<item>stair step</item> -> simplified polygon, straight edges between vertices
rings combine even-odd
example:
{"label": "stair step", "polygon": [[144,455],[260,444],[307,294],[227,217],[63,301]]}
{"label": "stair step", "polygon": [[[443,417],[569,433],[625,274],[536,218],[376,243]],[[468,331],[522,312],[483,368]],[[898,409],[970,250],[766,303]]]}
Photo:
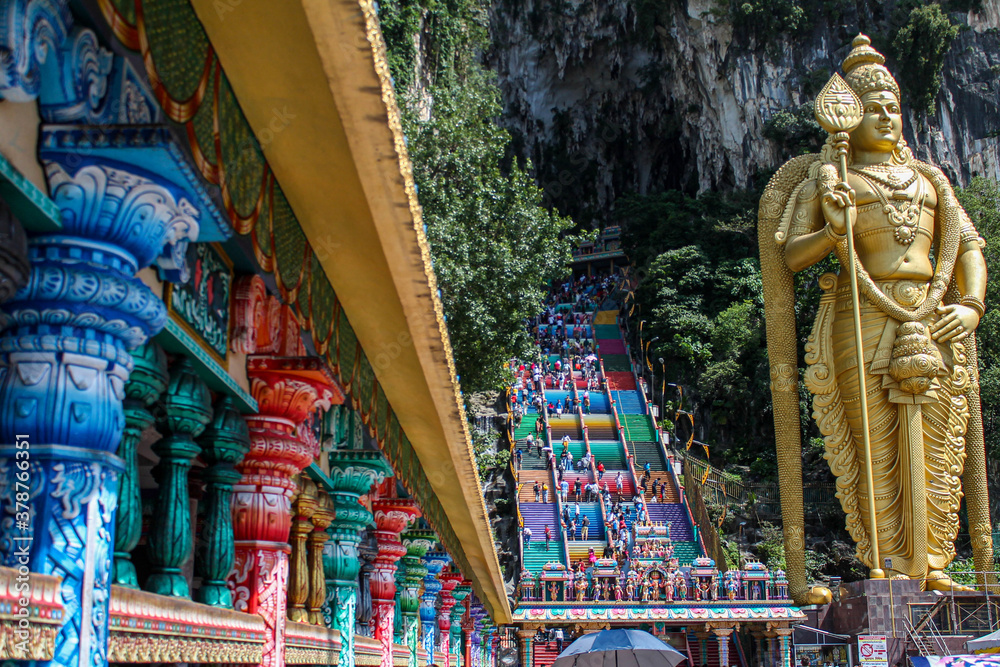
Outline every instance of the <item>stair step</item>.
{"label": "stair step", "polygon": [[628,356],[624,354],[602,354],[600,356],[605,372],[632,372],[632,367]]}
{"label": "stair step", "polygon": [[690,649],[691,659],[695,667],[730,667],[734,665],[739,665],[739,655],[734,644],[733,638],[739,635],[735,632],[725,640],[729,642],[728,649],[728,665],[724,666],[720,666],[720,658],[718,641],[714,636],[705,641],[706,655],[702,656],[701,645],[700,641],[694,633],[688,633],[688,645]]}
{"label": "stair step", "polygon": [[596,441],[591,438],[590,445],[592,454],[593,454],[595,466],[599,463],[603,463],[605,468],[605,479],[609,471],[620,470],[626,469],[626,462],[619,442],[615,441]]}
{"label": "stair step", "polygon": [[621,339],[621,331],[617,324],[612,324],[608,325],[604,324],[598,324],[593,327],[594,331],[594,334],[598,340],[605,339]]}
{"label": "stair step", "polygon": [[[584,407],[584,413],[595,415],[610,414],[610,404],[606,395],[598,391],[590,391],[590,398],[591,404],[590,409],[590,413],[588,413]],[[581,406],[583,400],[581,391],[580,401],[581,399]]]}
{"label": "stair step", "polygon": [[598,348],[601,355],[620,355],[624,356],[626,353],[626,349],[623,341],[619,339],[598,339]]}
{"label": "stair step", "polygon": [[602,555],[606,542],[602,540],[590,540],[586,541],[569,541],[567,544],[571,563],[571,567],[581,560],[587,561],[589,555],[589,550],[592,548],[599,559]]}
{"label": "stair step", "polygon": [[619,414],[620,420],[625,432],[625,439],[628,441],[655,441],[657,436],[649,418],[647,415]]}
{"label": "stair step", "polygon": [[[580,440],[570,440],[567,447],[569,451],[573,456],[575,462],[583,458],[586,449],[586,445],[582,439]],[[554,439],[553,444],[554,452],[557,458],[560,457],[563,449],[561,438],[559,439]]]}
{"label": "stair step", "polygon": [[[599,540],[603,544],[605,532],[599,503],[580,503],[580,521],[585,516],[589,517],[590,522],[588,534],[588,540]],[[582,525],[578,520],[573,538],[568,542],[572,544],[581,540],[578,539],[582,537]],[[575,503],[568,504],[571,519],[575,519]],[[567,524],[567,530],[569,530],[569,524]]]}
{"label": "stair step", "polygon": [[619,414],[645,414],[645,408],[639,391],[629,390],[627,391],[612,391],[612,398],[615,402],[615,406]]}
{"label": "stair step", "polygon": [[578,417],[574,414],[564,415],[560,417],[550,413],[549,424],[553,441],[561,440],[563,436],[568,435],[574,440],[582,440],[583,436]]}
{"label": "stair step", "polygon": [[636,385],[635,378],[631,371],[615,371],[605,368],[605,373],[608,383],[609,389],[614,390],[636,390]]}
{"label": "stair step", "polygon": [[688,519],[684,506],[680,504],[664,503],[648,503],[646,507],[651,522],[655,524],[671,524],[671,539],[676,542],[694,541],[694,534]]}

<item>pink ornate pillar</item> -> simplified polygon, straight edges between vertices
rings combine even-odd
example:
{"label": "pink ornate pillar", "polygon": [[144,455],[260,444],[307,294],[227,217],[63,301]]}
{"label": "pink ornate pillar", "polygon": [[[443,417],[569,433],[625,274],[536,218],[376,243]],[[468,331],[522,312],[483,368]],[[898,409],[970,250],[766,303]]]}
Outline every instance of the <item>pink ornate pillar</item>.
{"label": "pink ornate pillar", "polygon": [[447,571],[440,574],[438,578],[442,586],[440,597],[440,609],[438,619],[440,642],[439,650],[446,658],[446,667],[453,667],[450,645],[451,619],[450,615],[457,602],[453,594],[454,589],[462,582],[462,575],[451,571],[454,565],[450,565]]}
{"label": "pink ornate pillar", "polygon": [[396,586],[395,575],[399,559],[407,553],[407,549],[400,540],[400,534],[421,514],[413,499],[382,499],[373,501],[372,508],[375,520],[378,550],[370,583],[370,589],[374,609],[375,629],[375,637],[381,644],[381,667],[393,667],[392,647],[393,643]]}
{"label": "pink ornate pillar", "polygon": [[234,609],[262,616],[267,630],[261,667],[283,667],[290,547],[288,543],[291,524],[291,500],[297,489],[295,478],[318,454],[319,446],[308,425],[315,412],[342,401],[343,397],[326,366],[319,358],[305,356],[299,333],[299,325],[288,307],[267,296],[261,278],[254,276],[239,280],[235,287],[234,348],[247,354],[247,372],[253,398],[258,402],[258,413],[246,417],[251,439],[251,450],[237,467],[243,478],[234,486],[233,523],[236,556],[232,580],[234,587]]}

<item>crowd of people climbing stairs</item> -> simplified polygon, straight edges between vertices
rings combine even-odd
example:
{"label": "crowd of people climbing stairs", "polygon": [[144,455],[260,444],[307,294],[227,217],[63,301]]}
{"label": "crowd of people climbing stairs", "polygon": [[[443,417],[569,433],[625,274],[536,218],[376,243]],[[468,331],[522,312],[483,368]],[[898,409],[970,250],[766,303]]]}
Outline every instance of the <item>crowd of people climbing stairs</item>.
{"label": "crowd of people climbing stairs", "polygon": [[[618,451],[617,432],[605,432],[602,442],[594,442],[595,426],[591,426],[591,447],[585,446],[583,430],[593,413],[614,415],[615,407],[608,404],[609,388],[600,360],[594,316],[616,282],[615,276],[578,277],[553,287],[540,314],[526,324],[536,343],[535,357],[511,360],[515,378],[511,395],[511,411],[517,437],[513,461],[520,478],[519,499],[527,518],[523,518],[522,539],[524,559],[538,565],[563,558],[549,550],[560,552],[565,539],[571,562],[565,564],[580,571],[593,566],[597,558],[615,559],[626,573],[632,558],[648,556],[650,545],[636,543],[635,528],[652,524],[650,504],[672,502],[662,462],[655,472],[648,461],[636,461],[630,451],[627,459]],[[587,541],[583,551],[568,544]],[[586,507],[599,507],[596,514]],[[600,444],[603,454],[594,453]],[[613,458],[606,466],[604,456]]]}

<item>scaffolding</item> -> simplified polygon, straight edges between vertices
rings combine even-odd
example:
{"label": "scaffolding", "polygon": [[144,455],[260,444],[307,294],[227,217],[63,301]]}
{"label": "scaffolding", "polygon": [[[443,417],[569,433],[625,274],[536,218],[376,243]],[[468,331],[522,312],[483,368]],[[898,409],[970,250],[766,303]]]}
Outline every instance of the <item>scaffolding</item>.
{"label": "scaffolding", "polygon": [[907,602],[906,612],[900,620],[906,637],[922,656],[951,656],[946,637],[978,637],[1000,629],[1000,574],[996,571],[972,571],[960,573],[949,573],[954,577],[959,577],[969,581],[966,585],[956,582],[956,586],[944,591],[934,591],[935,601]]}

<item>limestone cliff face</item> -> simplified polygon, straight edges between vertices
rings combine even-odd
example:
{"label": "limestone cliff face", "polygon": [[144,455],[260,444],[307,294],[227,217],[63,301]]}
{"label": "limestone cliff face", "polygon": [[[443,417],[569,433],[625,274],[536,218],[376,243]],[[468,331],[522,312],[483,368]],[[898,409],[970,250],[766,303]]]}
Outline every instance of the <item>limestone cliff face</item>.
{"label": "limestone cliff face", "polygon": [[[862,10],[844,14],[835,27],[820,19],[810,33],[792,38],[757,36],[764,46],[735,30],[718,0],[496,0],[491,17],[493,48],[487,59],[499,76],[507,127],[511,130],[519,156],[530,158],[551,201],[582,224],[602,222],[619,194],[677,187],[692,191],[750,187],[755,176],[778,167],[788,157],[776,143],[764,138],[765,124],[776,112],[807,103],[841,62],[856,31],[873,23]],[[977,175],[1000,176],[1000,37],[1000,0],[986,0],[980,14],[950,15],[967,26],[953,43],[947,57],[935,116],[927,117],[908,111],[907,138],[918,157],[934,162],[962,184]],[[636,9],[639,5],[656,6],[654,20]]]}

